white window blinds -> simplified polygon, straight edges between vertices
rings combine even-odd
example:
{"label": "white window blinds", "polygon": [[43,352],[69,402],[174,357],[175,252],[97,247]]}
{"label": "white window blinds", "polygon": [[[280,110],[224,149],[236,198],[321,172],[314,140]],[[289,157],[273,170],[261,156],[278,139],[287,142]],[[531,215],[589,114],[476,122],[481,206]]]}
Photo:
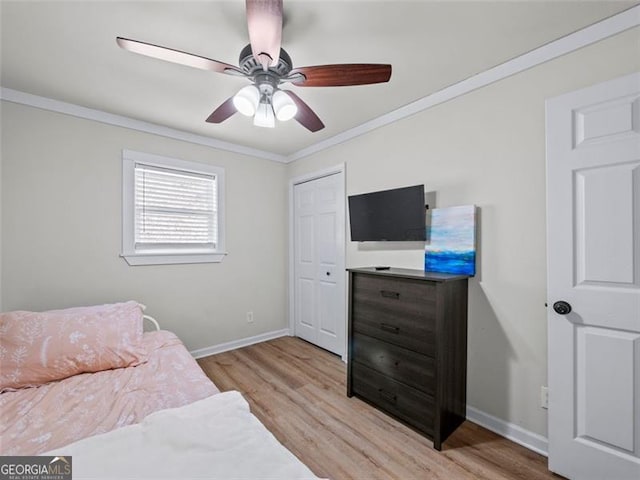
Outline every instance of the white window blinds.
{"label": "white window blinds", "polygon": [[135,250],[152,249],[216,250],[218,238],[217,190],[217,176],[158,167],[137,163],[134,168],[135,174]]}

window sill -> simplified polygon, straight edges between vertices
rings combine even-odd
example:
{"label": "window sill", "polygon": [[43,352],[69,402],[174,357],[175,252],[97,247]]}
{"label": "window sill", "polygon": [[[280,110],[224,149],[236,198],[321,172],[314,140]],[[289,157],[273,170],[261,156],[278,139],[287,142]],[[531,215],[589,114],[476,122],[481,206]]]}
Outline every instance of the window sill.
{"label": "window sill", "polygon": [[162,254],[152,253],[130,253],[119,255],[131,266],[154,265],[179,264],[212,263],[221,263],[227,254],[225,253],[182,253]]}

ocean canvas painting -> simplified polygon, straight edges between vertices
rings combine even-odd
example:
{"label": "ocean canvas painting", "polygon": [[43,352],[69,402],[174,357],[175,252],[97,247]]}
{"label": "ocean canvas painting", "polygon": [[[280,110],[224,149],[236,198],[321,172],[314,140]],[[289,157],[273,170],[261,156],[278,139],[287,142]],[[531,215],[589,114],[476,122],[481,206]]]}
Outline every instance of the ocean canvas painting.
{"label": "ocean canvas painting", "polygon": [[476,205],[466,205],[453,207],[432,209],[428,212],[427,225],[427,242],[425,246],[425,271],[456,274],[475,275],[476,241]]}

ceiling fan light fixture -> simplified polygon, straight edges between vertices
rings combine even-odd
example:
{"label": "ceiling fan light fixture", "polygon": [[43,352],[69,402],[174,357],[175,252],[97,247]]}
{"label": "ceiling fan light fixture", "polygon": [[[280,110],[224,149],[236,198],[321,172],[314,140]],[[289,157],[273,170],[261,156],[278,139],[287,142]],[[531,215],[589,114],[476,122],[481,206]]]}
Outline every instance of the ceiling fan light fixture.
{"label": "ceiling fan light fixture", "polygon": [[271,128],[275,128],[275,119],[274,112],[272,107],[270,103],[264,102],[259,103],[259,104],[254,117],[254,122],[253,122],[255,126]]}
{"label": "ceiling fan light fixture", "polygon": [[249,85],[242,88],[233,98],[233,104],[237,110],[237,111],[246,116],[253,116],[256,112],[258,108],[260,99],[260,93],[258,89],[255,85]]}
{"label": "ceiling fan light fixture", "polygon": [[273,108],[276,118],[280,121],[288,121],[296,116],[298,109],[296,104],[289,95],[279,89],[273,95],[272,100]]}

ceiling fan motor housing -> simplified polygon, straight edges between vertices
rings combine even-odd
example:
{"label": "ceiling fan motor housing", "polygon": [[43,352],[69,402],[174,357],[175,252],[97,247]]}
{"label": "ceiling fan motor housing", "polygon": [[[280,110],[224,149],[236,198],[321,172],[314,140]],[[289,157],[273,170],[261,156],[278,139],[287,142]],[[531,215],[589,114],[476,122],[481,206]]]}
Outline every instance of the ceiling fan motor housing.
{"label": "ceiling fan motor housing", "polygon": [[265,74],[270,74],[277,77],[278,81],[282,78],[287,76],[292,69],[292,62],[290,57],[287,52],[283,49],[280,50],[280,55],[278,64],[265,71],[263,67],[253,55],[250,43],[241,51],[239,59],[239,65],[242,71],[248,76],[253,77],[257,73],[261,72]]}

